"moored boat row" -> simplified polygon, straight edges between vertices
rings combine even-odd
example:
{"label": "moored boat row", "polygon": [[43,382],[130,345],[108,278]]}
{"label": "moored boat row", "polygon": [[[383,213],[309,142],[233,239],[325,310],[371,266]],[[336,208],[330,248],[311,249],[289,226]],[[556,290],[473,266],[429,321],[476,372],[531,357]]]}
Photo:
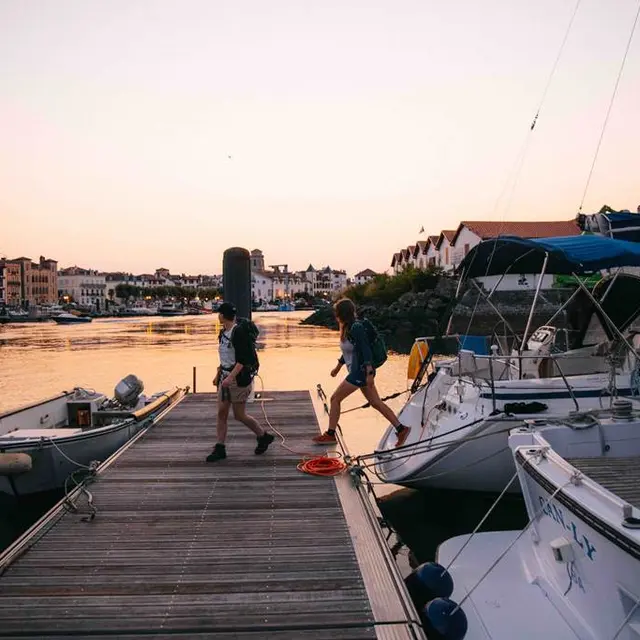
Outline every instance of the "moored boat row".
{"label": "moored boat row", "polygon": [[414,380],[413,392],[399,418],[413,429],[406,445],[395,448],[393,430],[386,431],[374,455],[376,473],[383,480],[413,487],[432,487],[496,493],[494,508],[507,492],[521,492],[529,522],[517,531],[478,532],[491,509],[472,532],[440,543],[435,562],[422,564],[406,580],[429,636],[458,640],[565,638],[600,639],[639,638],[640,628],[640,410],[635,406],[640,390],[640,342],[633,326],[640,313],[640,278],[622,272],[622,266],[640,266],[640,245],[596,236],[534,241],[503,237],[479,244],[460,266],[471,277],[490,268],[485,259],[491,252],[496,269],[507,267],[499,251],[506,248],[510,260],[524,257],[531,264],[565,273],[611,270],[592,291],[580,286],[575,297],[583,296],[577,327],[561,328],[550,322],[526,336],[502,342],[495,335],[490,355],[460,348],[456,357],[435,361],[437,339],[418,339],[410,363]]}

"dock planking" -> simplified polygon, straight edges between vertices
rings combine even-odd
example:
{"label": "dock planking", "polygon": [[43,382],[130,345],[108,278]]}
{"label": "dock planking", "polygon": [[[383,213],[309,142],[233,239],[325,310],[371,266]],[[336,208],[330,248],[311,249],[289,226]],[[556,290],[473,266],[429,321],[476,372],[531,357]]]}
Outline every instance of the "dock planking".
{"label": "dock planking", "polygon": [[[14,561],[0,578],[0,638],[86,637],[259,639],[423,638],[415,613],[392,574],[388,556],[375,542],[376,531],[354,499],[356,493],[347,477],[325,478],[301,474],[295,467],[300,458],[274,442],[266,454],[254,456],[255,438],[247,428],[230,420],[226,461],[206,464],[205,459],[215,441],[215,395],[191,394],[139,439],[117,456],[90,487],[98,513],[94,520],[86,523],[79,514],[66,513],[52,524],[24,554]],[[309,392],[266,392],[265,408],[272,424],[285,434],[289,447],[302,452],[311,450],[310,439],[319,429]],[[260,404],[248,405],[262,423]]]}

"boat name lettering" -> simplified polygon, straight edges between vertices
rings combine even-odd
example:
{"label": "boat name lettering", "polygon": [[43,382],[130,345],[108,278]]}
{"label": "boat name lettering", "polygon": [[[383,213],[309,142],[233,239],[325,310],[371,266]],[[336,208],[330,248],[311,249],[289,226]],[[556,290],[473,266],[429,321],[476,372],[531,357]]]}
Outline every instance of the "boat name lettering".
{"label": "boat name lettering", "polygon": [[578,587],[582,592],[586,592],[584,586],[584,584],[575,566],[575,562],[571,562],[569,565],[568,571],[571,581],[578,586]]}
{"label": "boat name lettering", "polygon": [[576,543],[583,551],[587,558],[593,561],[596,549],[585,535],[580,532],[578,527],[574,521],[565,519],[565,515],[562,509],[555,504],[547,501],[544,497],[538,496],[539,501],[542,509],[542,513],[552,519],[572,534],[573,538]]}

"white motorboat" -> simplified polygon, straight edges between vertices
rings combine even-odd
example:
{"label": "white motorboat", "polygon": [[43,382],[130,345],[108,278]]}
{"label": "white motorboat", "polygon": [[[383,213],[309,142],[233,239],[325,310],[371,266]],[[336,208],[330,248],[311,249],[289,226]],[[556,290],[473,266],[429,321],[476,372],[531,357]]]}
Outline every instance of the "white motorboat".
{"label": "white motorboat", "polygon": [[113,399],[95,391],[80,388],[0,415],[0,493],[18,496],[60,488],[72,473],[87,468],[95,461],[102,462],[143,428],[155,420],[157,415],[180,397],[183,390],[176,388],[168,392],[157,393],[149,397],[141,395],[145,385],[136,377],[130,374],[116,386]]}
{"label": "white motorboat", "polygon": [[77,324],[88,323],[92,321],[92,318],[89,316],[84,316],[76,315],[69,313],[60,313],[60,314],[52,316],[51,317],[56,323],[61,324]]}
{"label": "white motorboat", "polygon": [[602,412],[556,423],[530,424],[513,430],[508,440],[530,521],[523,530],[479,533],[455,537],[441,544],[436,555],[439,567],[429,566],[426,572],[444,580],[434,582],[431,591],[441,594],[430,614],[456,611],[458,628],[467,626],[465,640],[537,640],[544,637],[559,640],[630,640],[640,638],[640,412],[632,412],[630,400],[617,401],[613,413]]}
{"label": "white motorboat", "polygon": [[145,317],[158,315],[158,309],[154,307],[139,306],[137,304],[136,306],[128,307],[121,309],[118,315],[122,317]]}
{"label": "white motorboat", "polygon": [[183,316],[187,315],[187,311],[175,304],[162,304],[159,308],[158,306],[157,314],[161,316],[171,317],[176,316]]}
{"label": "white motorboat", "polygon": [[[529,324],[519,344],[514,334],[515,346],[495,335],[490,355],[481,355],[462,348],[455,358],[438,362],[428,381],[423,384],[433,353],[425,355],[409,399],[399,415],[400,421],[412,429],[403,447],[395,448],[396,434],[390,426],[379,443],[375,458],[377,474],[386,482],[415,487],[434,487],[494,492],[501,491],[513,471],[513,461],[507,446],[507,431],[524,418],[562,416],[572,410],[581,411],[606,407],[615,396],[637,396],[640,392],[640,369],[637,352],[640,338],[630,327],[640,314],[640,278],[620,272],[620,266],[640,266],[640,244],[591,235],[569,237],[533,240],[511,237],[502,237],[480,243],[467,256],[460,267],[464,272],[461,278],[506,273],[513,267],[527,272],[576,274],[616,268],[616,273],[603,279],[591,293],[582,282],[569,303],[582,299],[592,305],[586,314],[582,304],[572,331],[547,324],[529,335]],[[530,324],[539,293],[537,289],[529,318]]]}

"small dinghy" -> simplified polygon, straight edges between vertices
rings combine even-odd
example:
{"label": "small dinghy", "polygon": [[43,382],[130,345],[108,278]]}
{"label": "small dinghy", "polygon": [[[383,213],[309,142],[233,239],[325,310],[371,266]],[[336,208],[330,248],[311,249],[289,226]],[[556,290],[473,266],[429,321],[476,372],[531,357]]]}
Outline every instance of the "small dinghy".
{"label": "small dinghy", "polygon": [[135,375],[129,375],[119,382],[111,399],[97,391],[80,388],[0,415],[0,493],[18,496],[61,488],[72,473],[91,469],[98,462],[102,462],[145,427],[154,422],[159,414],[181,397],[185,391],[176,387],[171,391],[157,393],[149,397],[142,395],[145,386]]}

